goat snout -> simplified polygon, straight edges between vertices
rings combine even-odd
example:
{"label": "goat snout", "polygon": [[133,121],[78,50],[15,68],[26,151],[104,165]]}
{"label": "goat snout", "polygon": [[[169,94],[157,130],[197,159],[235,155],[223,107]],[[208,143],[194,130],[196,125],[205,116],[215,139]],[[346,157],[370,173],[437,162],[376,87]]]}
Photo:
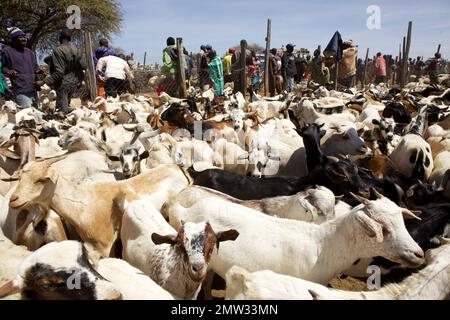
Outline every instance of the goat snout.
{"label": "goat snout", "polygon": [[416,268],[421,265],[425,262],[425,259],[423,250],[419,248],[418,250],[411,252],[408,253],[400,257],[401,263],[406,266],[410,268]]}

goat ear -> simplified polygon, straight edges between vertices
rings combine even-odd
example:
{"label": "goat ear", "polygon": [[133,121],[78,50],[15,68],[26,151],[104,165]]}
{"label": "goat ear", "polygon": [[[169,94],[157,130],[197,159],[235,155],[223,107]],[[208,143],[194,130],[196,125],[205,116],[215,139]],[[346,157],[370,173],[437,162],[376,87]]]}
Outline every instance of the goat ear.
{"label": "goat ear", "polygon": [[325,136],[326,132],[325,130],[320,130],[319,134],[319,138],[321,139]]}
{"label": "goat ear", "polygon": [[166,243],[167,244],[173,245],[176,244],[177,240],[177,234],[167,235],[163,235],[165,236],[155,233],[154,232],[151,236],[151,238],[154,244],[158,245]]}
{"label": "goat ear", "polygon": [[115,156],[107,155],[108,159],[112,161],[120,161],[120,158],[117,156]]}
{"label": "goat ear", "polygon": [[18,160],[20,159],[20,156],[19,156],[15,153],[7,149],[0,148],[0,155],[11,159]]}
{"label": "goat ear", "polygon": [[249,156],[248,152],[246,152],[243,154],[238,156],[238,160],[246,160],[250,157]]}
{"label": "goat ear", "polygon": [[418,184],[415,184],[409,188],[406,193],[406,194],[408,198],[413,197],[415,189],[417,188]]}
{"label": "goat ear", "polygon": [[383,236],[382,225],[369,217],[368,215],[361,211],[356,212],[356,221],[361,225],[368,236],[372,238],[375,237],[378,243],[382,243],[383,241]]}
{"label": "goat ear", "polygon": [[141,161],[142,160],[145,159],[149,157],[149,153],[146,149],[143,153],[141,153],[139,157]]}
{"label": "goat ear", "polygon": [[217,241],[218,242],[229,241],[233,241],[239,236],[239,232],[238,231],[234,229],[231,229],[229,230],[216,233]]}
{"label": "goat ear", "polygon": [[45,177],[52,181],[54,183],[58,182],[57,181],[58,175],[57,171],[52,168],[49,168],[48,167],[47,172]]}

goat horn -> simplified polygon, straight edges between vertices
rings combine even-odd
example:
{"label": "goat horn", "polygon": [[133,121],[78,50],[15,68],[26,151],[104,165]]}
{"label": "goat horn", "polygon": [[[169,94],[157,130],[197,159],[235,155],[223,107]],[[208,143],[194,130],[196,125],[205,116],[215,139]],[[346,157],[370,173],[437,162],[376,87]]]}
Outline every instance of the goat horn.
{"label": "goat horn", "polygon": [[[418,220],[423,220],[411,211],[405,208],[402,208],[401,212],[402,212],[404,218],[412,218]],[[419,211],[414,211],[418,214],[419,214]]]}
{"label": "goat horn", "polygon": [[371,204],[370,200],[367,199],[361,196],[355,194],[351,192],[350,191],[350,195],[353,197],[358,201],[368,207],[372,206],[371,205]]}
{"label": "goat horn", "polygon": [[448,238],[442,237],[438,237],[439,241],[441,245],[450,244],[450,239]]}
{"label": "goat horn", "polygon": [[327,156],[327,160],[328,159],[334,162],[339,162],[339,159],[333,156]]}
{"label": "goat horn", "polygon": [[384,196],[380,193],[374,188],[372,188],[372,190],[376,196],[377,198],[378,199],[384,198],[382,197]]}
{"label": "goat horn", "polygon": [[2,286],[0,288],[0,298],[2,298],[19,292],[20,291],[20,287],[16,285],[15,281],[14,280],[10,280]]}

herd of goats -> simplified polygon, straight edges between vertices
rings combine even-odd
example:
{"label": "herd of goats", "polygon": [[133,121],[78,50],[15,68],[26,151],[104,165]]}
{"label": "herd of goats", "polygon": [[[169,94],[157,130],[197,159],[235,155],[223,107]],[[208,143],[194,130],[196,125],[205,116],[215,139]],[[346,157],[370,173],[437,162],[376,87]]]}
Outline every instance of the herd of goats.
{"label": "herd of goats", "polygon": [[[158,96],[124,94],[116,98],[97,98],[63,116],[55,110],[55,93],[45,86],[40,91],[40,108],[20,109],[13,101],[7,101],[0,109],[0,298],[13,299],[439,299],[450,299],[450,75],[440,75],[438,85],[424,77],[401,88],[388,88],[383,84],[370,86],[365,90],[330,91],[311,82],[298,84],[292,93],[269,98],[249,91],[247,97],[229,87],[224,90],[224,100],[215,98],[212,90],[188,89],[188,98],[180,99],[162,93]],[[364,284],[362,291],[329,285],[336,278],[349,278]]]}

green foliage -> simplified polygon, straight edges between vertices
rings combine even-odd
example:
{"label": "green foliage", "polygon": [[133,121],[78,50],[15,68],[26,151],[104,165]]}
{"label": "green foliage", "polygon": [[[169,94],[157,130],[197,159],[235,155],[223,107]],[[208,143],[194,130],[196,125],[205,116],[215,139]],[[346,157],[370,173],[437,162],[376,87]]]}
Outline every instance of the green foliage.
{"label": "green foliage", "polygon": [[3,0],[0,9],[0,23],[2,27],[0,32],[0,38],[7,38],[6,30],[3,27],[6,21],[11,21],[13,25],[19,27],[26,33],[31,35],[28,46],[36,50],[41,53],[47,52],[57,45],[60,31],[65,28],[67,19],[71,15],[66,13],[67,9],[70,5],[75,5],[79,7],[81,12],[81,30],[74,30],[74,38],[75,42],[79,42],[82,31],[91,31],[94,39],[102,36],[108,38],[120,32],[123,19],[120,5],[117,0],[7,0]]}

